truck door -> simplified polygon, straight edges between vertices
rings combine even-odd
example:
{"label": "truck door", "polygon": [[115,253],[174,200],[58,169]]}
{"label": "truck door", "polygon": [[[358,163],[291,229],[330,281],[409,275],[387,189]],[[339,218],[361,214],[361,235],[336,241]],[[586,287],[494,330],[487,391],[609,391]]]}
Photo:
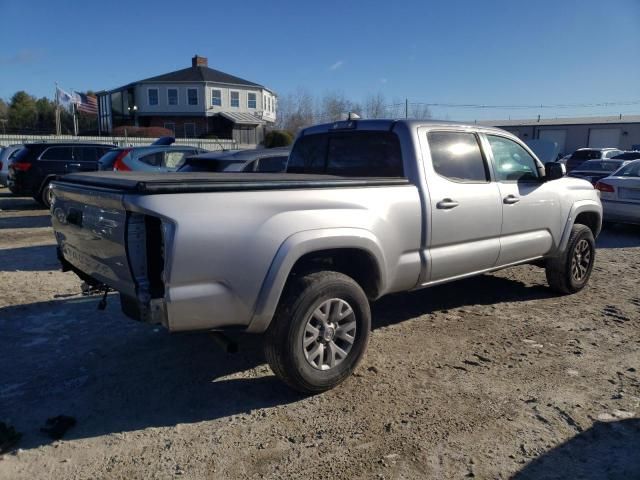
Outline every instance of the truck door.
{"label": "truck door", "polygon": [[451,129],[452,130],[421,131],[425,175],[430,201],[430,218],[427,222],[427,272],[424,284],[433,283],[488,269],[495,265],[499,255],[502,218],[502,207],[498,185],[492,181],[489,165],[481,149],[479,136],[473,132]]}
{"label": "truck door", "polygon": [[545,183],[540,175],[538,162],[526,148],[512,139],[502,135],[485,134],[487,149],[490,156],[495,178],[499,185],[503,216],[500,255],[497,264],[504,265],[544,255],[552,248],[554,236],[559,239],[564,225],[559,196],[553,183]]}

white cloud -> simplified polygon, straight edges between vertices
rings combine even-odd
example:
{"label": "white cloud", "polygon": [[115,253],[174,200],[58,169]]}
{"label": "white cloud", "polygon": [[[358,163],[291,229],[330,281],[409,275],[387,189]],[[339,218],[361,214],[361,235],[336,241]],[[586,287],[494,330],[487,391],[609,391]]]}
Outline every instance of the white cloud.
{"label": "white cloud", "polygon": [[345,62],[342,60],[340,60],[336,62],[329,67],[329,70],[334,71],[338,69],[343,66]]}

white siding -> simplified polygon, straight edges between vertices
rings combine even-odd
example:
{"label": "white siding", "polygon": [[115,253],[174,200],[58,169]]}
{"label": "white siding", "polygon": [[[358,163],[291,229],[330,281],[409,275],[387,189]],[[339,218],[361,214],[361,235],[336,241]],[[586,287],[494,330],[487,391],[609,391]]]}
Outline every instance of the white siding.
{"label": "white siding", "polygon": [[[138,112],[143,114],[154,113],[162,114],[163,113],[203,113],[206,111],[204,102],[205,96],[205,92],[202,84],[192,83],[194,84],[141,84],[136,87],[136,104],[138,107]],[[187,98],[187,89],[194,88],[198,90],[198,105],[188,105]],[[168,88],[174,88],[178,90],[178,105],[168,105]],[[158,105],[149,105],[148,94],[148,89],[158,89]]]}

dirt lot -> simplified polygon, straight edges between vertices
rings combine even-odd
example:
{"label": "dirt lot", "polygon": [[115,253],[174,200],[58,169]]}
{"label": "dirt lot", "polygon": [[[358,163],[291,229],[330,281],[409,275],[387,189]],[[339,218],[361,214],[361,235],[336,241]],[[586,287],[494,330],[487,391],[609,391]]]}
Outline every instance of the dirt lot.
{"label": "dirt lot", "polygon": [[[116,296],[111,296],[106,312],[97,311],[98,298],[80,296],[80,281],[71,273],[58,272],[48,214],[30,199],[10,197],[6,190],[0,192],[0,419],[24,433],[18,449],[0,459],[0,479],[65,478],[454,478],[640,478],[640,228],[618,226],[606,230],[600,237],[597,263],[589,288],[577,295],[558,298],[547,289],[542,269],[525,266],[429,290],[385,298],[373,306],[374,330],[368,353],[354,377],[335,390],[306,399],[281,386],[264,362],[258,337],[242,338],[240,354],[227,355],[205,334],[170,335],[161,329],[128,320],[120,311]],[[59,441],[53,441],[39,431],[49,416],[73,415],[78,423]]]}

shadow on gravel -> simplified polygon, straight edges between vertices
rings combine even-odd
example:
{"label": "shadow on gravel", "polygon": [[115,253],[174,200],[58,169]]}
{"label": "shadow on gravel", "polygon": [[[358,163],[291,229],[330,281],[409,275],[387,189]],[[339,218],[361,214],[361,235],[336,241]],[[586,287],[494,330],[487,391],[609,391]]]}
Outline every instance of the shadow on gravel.
{"label": "shadow on gravel", "polygon": [[34,246],[4,249],[0,249],[0,271],[12,272],[13,271],[48,271],[60,269],[60,264],[57,259],[56,250],[54,245],[47,245],[45,246]]}
{"label": "shadow on gravel", "polygon": [[18,196],[11,193],[8,189],[0,188],[0,210],[40,210],[47,211],[44,207],[36,202],[32,197]]}
{"label": "shadow on gravel", "polygon": [[8,217],[0,218],[0,230],[5,229],[39,228],[51,226],[51,219],[49,213],[41,215],[36,215],[13,217]]}
{"label": "shadow on gravel", "polygon": [[266,366],[240,374],[264,363],[259,336],[243,336],[240,352],[232,355],[224,353],[206,333],[171,335],[161,328],[135,322],[122,316],[117,296],[111,294],[106,312],[97,311],[98,296],[84,297],[0,308],[0,351],[6,362],[0,372],[0,419],[13,425],[25,435],[18,446],[24,450],[53,442],[38,431],[48,417],[68,415],[77,418],[77,425],[64,435],[65,440],[94,437],[108,434],[211,420],[249,412],[256,409],[294,402],[302,398],[278,381]]}
{"label": "shadow on gravel", "polygon": [[528,286],[518,281],[490,275],[482,275],[477,277],[462,280],[409,293],[405,293],[387,296],[376,302],[372,307],[373,329],[379,328],[425,314],[473,305],[495,305],[506,302],[522,302],[558,296],[545,285]]}
{"label": "shadow on gravel", "polygon": [[640,419],[628,419],[615,422],[596,422],[591,428],[539,457],[524,467],[512,480],[557,480],[569,478],[589,480],[612,479],[640,479]]}
{"label": "shadow on gravel", "polygon": [[597,239],[596,244],[597,248],[623,248],[640,247],[640,226],[619,224],[614,224],[610,225],[605,225],[601,233]]}
{"label": "shadow on gravel", "polygon": [[[295,402],[302,398],[276,379],[264,364],[260,336],[242,335],[239,354],[225,354],[206,333],[170,334],[161,328],[135,322],[124,317],[116,295],[110,295],[107,311],[96,311],[99,297],[83,297],[0,308],[0,350],[8,361],[8,367],[0,370],[0,421],[6,421],[25,434],[19,448],[32,448],[52,442],[38,431],[48,417],[70,415],[77,419],[77,425],[65,435],[65,439],[86,438],[122,432],[218,419],[263,408]],[[546,287],[528,287],[519,282],[492,276],[463,280],[454,286],[445,285],[424,291],[387,297],[374,305],[374,328],[403,321],[429,312],[467,305],[544,298],[552,295]]]}

